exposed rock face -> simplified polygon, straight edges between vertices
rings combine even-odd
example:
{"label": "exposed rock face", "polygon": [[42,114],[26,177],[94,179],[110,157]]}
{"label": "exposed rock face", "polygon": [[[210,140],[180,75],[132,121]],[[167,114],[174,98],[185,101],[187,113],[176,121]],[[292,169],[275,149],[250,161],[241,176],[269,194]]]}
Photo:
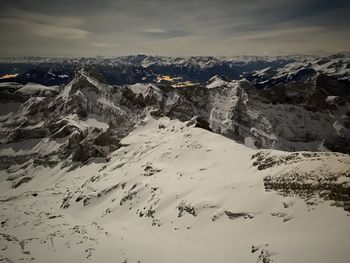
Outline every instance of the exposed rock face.
{"label": "exposed rock face", "polygon": [[[254,161],[253,165],[259,170],[266,170],[277,166],[288,165],[289,169],[281,173],[277,176],[266,176],[264,179],[264,184],[266,191],[274,190],[284,195],[297,195],[305,199],[310,202],[316,197],[321,197],[324,199],[333,201],[332,205],[343,207],[346,211],[350,211],[350,186],[348,181],[350,176],[349,163],[349,156],[344,154],[336,153],[312,153],[308,152],[294,153],[283,156],[261,151],[253,155],[252,158]],[[323,171],[316,171],[315,168],[319,164],[323,164]],[[331,163],[332,165],[328,166],[324,163]]]}
{"label": "exposed rock face", "polygon": [[65,166],[74,163],[83,163],[98,157],[104,158],[112,151],[118,148],[120,139],[126,136],[143,115],[144,107],[135,107],[136,97],[128,89],[114,88],[101,84],[94,78],[89,77],[83,69],[77,75],[75,79],[60,90],[55,91],[55,96],[50,93],[33,93],[29,96],[18,92],[21,88],[10,86],[2,92],[9,94],[18,94],[14,97],[8,96],[2,98],[2,102],[6,110],[2,111],[0,132],[1,138],[1,167],[6,169],[15,163],[22,164],[37,162],[41,159],[43,164],[50,165],[65,159]]}
{"label": "exposed rock face", "polygon": [[273,148],[290,151],[301,150],[309,150],[314,151],[324,149],[324,145],[328,149],[343,152],[348,152],[347,147],[340,147],[341,143],[349,140],[350,136],[349,129],[349,98],[347,95],[332,97],[340,92],[332,93],[333,89],[326,89],[318,83],[325,77],[321,75],[316,77],[313,81],[308,83],[292,82],[266,90],[258,90],[252,84],[245,80],[221,83],[217,86],[206,89],[199,87],[190,87],[183,89],[163,89],[165,101],[162,105],[164,113],[168,116],[182,120],[190,119],[194,114],[209,122],[211,130],[251,146],[259,148]]}
{"label": "exposed rock face", "polygon": [[127,86],[110,86],[97,81],[102,77],[96,72],[83,68],[77,73],[75,78],[64,87],[55,89],[42,86],[25,86],[10,84],[1,90],[2,105],[0,133],[1,147],[0,166],[5,169],[14,164],[23,165],[32,165],[41,164],[52,165],[64,159],[64,166],[84,163],[100,158],[104,159],[113,151],[120,147],[120,140],[141,123],[146,113],[150,111],[153,116],[166,116],[184,121],[191,120],[189,124],[218,133],[255,148],[274,148],[288,151],[305,150],[313,151],[326,150],[349,153],[350,129],[349,92],[343,84],[321,74],[306,82],[290,82],[264,90],[256,89],[248,80],[230,81],[222,77],[214,77],[207,86],[192,86],[180,88],[165,85],[139,84]]}

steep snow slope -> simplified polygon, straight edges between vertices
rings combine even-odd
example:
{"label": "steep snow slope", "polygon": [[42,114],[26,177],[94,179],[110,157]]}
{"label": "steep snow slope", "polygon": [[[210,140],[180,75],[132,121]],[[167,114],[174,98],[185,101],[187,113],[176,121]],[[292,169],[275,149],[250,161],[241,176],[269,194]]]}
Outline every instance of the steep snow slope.
{"label": "steep snow slope", "polygon": [[[106,163],[95,160],[73,170],[62,168],[60,163],[53,166],[22,167],[22,171],[34,179],[15,188],[7,181],[0,181],[1,226],[0,231],[1,260],[9,262],[151,262],[211,262],[347,262],[350,255],[348,236],[350,229],[349,212],[350,156],[336,153],[289,153],[272,150],[253,150],[219,135],[194,127],[193,121],[184,123],[166,118],[156,118],[148,115],[137,128],[121,141],[122,147],[112,153]],[[1,179],[7,177],[10,168],[0,172]]]}

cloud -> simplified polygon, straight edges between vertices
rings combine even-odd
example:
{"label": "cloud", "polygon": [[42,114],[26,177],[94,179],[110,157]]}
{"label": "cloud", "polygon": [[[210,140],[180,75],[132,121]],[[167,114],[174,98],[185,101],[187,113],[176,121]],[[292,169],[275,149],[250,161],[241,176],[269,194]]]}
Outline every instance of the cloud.
{"label": "cloud", "polygon": [[242,35],[238,38],[242,41],[246,40],[259,41],[263,41],[268,40],[275,41],[279,39],[289,39],[289,41],[293,39],[296,40],[302,39],[312,34],[316,34],[325,30],[325,28],[317,26],[313,27],[301,27],[284,29],[266,30],[266,31],[250,33]]}
{"label": "cloud", "polygon": [[46,24],[42,24],[34,22],[24,20],[12,19],[0,19],[0,24],[6,26],[10,25],[22,31],[43,37],[58,38],[70,40],[85,39],[89,33],[88,31],[76,28],[65,27],[54,25]]}
{"label": "cloud", "polygon": [[156,28],[152,28],[144,30],[145,33],[156,34],[166,34],[167,32],[167,31],[162,29]]}
{"label": "cloud", "polygon": [[97,42],[90,43],[91,46],[99,48],[120,48],[121,46],[121,44],[117,43],[108,43],[98,42]]}
{"label": "cloud", "polygon": [[68,17],[62,16],[56,17],[40,14],[38,13],[26,12],[22,10],[9,10],[4,18],[0,18],[0,23],[6,26],[11,26],[17,28],[18,30],[33,34],[41,37],[58,38],[72,40],[82,39],[86,38],[89,33],[88,31],[83,29],[79,28],[84,23],[82,19],[74,17]]}
{"label": "cloud", "polygon": [[63,15],[57,16],[49,15],[41,13],[35,12],[26,11],[19,9],[9,9],[5,11],[5,17],[27,21],[35,23],[43,24],[56,25],[63,27],[78,27],[83,25],[85,21],[81,18],[74,16],[61,16]]}
{"label": "cloud", "polygon": [[287,1],[273,0],[179,0],[175,1],[153,0],[101,0],[97,1],[79,0],[62,0],[58,1],[36,0],[1,0],[0,5],[0,34],[7,37],[0,39],[0,54],[21,52],[25,55],[36,55],[29,52],[74,55],[78,54],[95,55],[97,51],[102,55],[146,53],[169,55],[229,55],[233,53],[249,53],[253,54],[270,53],[280,50],[291,53],[304,52],[312,48],[332,52],[350,47],[349,33],[350,15],[350,2],[343,0],[291,0]]}
{"label": "cloud", "polygon": [[148,37],[161,39],[165,39],[181,37],[185,37],[191,35],[191,33],[183,30],[166,30],[158,28],[148,28],[150,29],[146,29],[140,33]]}

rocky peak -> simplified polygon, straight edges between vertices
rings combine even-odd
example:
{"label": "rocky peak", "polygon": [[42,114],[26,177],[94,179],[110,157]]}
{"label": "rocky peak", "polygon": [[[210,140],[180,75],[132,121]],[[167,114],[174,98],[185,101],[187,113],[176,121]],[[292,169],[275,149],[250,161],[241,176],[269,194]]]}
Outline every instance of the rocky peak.
{"label": "rocky peak", "polygon": [[[190,120],[196,116],[198,127],[202,127],[254,148],[274,148],[287,151],[304,150],[316,151],[321,149],[348,152],[346,146],[349,139],[349,100],[344,86],[339,82],[322,75],[317,75],[312,82],[289,82],[283,85],[277,85],[268,89],[260,90],[247,80],[231,81],[217,76],[213,77],[208,85],[213,87],[196,86],[177,88],[171,86],[150,84],[138,84],[120,87],[102,84],[87,68],[77,71],[75,78],[57,93],[33,93],[28,97],[23,96],[20,100],[15,97],[7,96],[4,102],[8,106],[9,112],[2,116],[0,131],[3,147],[13,147],[22,148],[26,144],[33,144],[33,151],[18,153],[17,162],[24,164],[35,157],[43,163],[51,164],[66,159],[65,166],[88,161],[98,157],[106,158],[110,152],[120,147],[120,140],[141,123],[147,112],[151,110],[158,112],[158,116],[166,116],[184,121]],[[9,157],[5,154],[2,158],[2,167],[10,166]],[[17,94],[18,86],[10,94]],[[5,92],[10,93],[9,87]]]}

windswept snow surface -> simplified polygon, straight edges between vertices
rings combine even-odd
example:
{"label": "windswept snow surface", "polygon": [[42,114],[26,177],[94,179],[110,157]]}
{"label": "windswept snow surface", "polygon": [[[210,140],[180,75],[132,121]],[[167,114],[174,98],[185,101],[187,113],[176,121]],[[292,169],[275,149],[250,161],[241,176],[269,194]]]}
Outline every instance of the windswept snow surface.
{"label": "windswept snow surface", "polygon": [[[148,115],[144,122],[120,142],[125,145],[111,154],[107,163],[92,162],[74,170],[58,166],[50,167],[21,168],[34,178],[14,189],[8,181],[0,180],[0,222],[0,260],[6,262],[118,262],[166,263],[260,262],[282,262],[286,263],[305,262],[332,262],[347,263],[350,257],[350,245],[349,240],[350,226],[349,213],[340,207],[331,206],[332,202],[314,196],[308,199],[291,194],[283,195],[273,191],[265,191],[264,178],[281,176],[287,171],[295,170],[308,172],[312,168],[317,178],[324,179],[332,172],[339,184],[349,185],[350,160],[348,155],[333,153],[322,154],[294,153],[296,160],[287,157],[292,153],[269,150],[259,151],[248,148],[224,137],[176,120],[170,120],[166,118],[156,119]],[[261,155],[289,160],[266,169],[253,163],[255,157]],[[8,170],[1,170],[0,177],[6,178]]]}

